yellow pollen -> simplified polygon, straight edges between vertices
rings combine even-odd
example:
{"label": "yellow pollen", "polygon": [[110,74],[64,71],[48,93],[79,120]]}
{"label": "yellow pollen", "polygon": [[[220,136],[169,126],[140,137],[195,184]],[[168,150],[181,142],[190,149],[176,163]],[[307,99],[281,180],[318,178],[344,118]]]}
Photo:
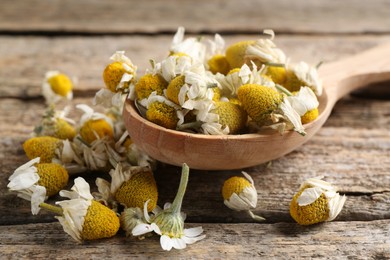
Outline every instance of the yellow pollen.
{"label": "yellow pollen", "polygon": [[[107,88],[111,91],[115,93],[117,92],[117,87],[121,80],[125,72],[126,73],[127,73],[121,62],[113,62],[106,67],[103,73],[103,79]],[[130,83],[131,82],[128,82],[124,83],[124,88],[128,88]]]}
{"label": "yellow pollen", "polygon": [[38,182],[38,184],[45,187],[46,189],[47,196],[52,196],[56,194],[66,186],[68,182],[69,176],[67,171],[65,168],[58,164],[52,163],[41,163],[36,165],[38,174],[40,178]]}
{"label": "yellow pollen", "polygon": [[179,75],[181,76],[178,76],[173,79],[172,79],[167,88],[166,93],[167,98],[173,102],[179,105],[178,95],[179,95],[180,90],[185,83],[185,76],[183,75]]}
{"label": "yellow pollen", "polygon": [[228,126],[229,128],[229,134],[237,134],[239,133],[245,128],[247,120],[247,114],[242,108],[242,107],[236,104],[229,102],[215,102],[216,108],[211,112],[219,115],[219,122],[223,127]]}
{"label": "yellow pollen", "polygon": [[48,79],[48,83],[49,83],[53,92],[61,96],[66,97],[68,93],[72,92],[73,86],[72,82],[69,78],[69,77],[64,74],[58,74],[54,76],[53,76]]}
{"label": "yellow pollen", "polygon": [[224,199],[225,200],[229,200],[233,193],[240,194],[246,187],[250,187],[251,185],[251,183],[246,179],[242,177],[235,176],[230,178],[225,181],[222,190],[222,195]]}
{"label": "yellow pollen", "polygon": [[154,75],[150,74],[145,74],[145,75],[141,77],[135,86],[135,90],[137,98],[140,100],[147,98],[152,92],[156,91],[157,96],[158,95],[162,95],[163,94],[163,90],[167,88],[168,84],[164,78],[161,75],[157,74]]}
{"label": "yellow pollen", "polygon": [[239,87],[237,94],[240,101],[244,109],[253,120],[260,126],[268,124],[270,120],[270,116],[273,111],[277,109],[279,105],[282,101],[282,95],[273,89],[268,87],[255,84],[247,84]]}
{"label": "yellow pollen", "polygon": [[229,63],[224,55],[219,54],[212,56],[208,62],[209,70],[214,74],[220,73],[225,75],[229,72],[230,68],[230,67]]}
{"label": "yellow pollen", "polygon": [[149,107],[146,113],[146,118],[150,121],[156,124],[164,127],[170,129],[176,129],[177,123],[179,119],[178,120],[177,114],[175,108],[172,107],[164,103],[158,102],[153,102]]}
{"label": "yellow pollen", "polygon": [[119,218],[114,211],[96,201],[93,201],[87,211],[87,213],[84,219],[83,230],[82,228],[81,236],[83,240],[92,240],[111,237],[115,235],[119,229],[120,225],[120,221]]}
{"label": "yellow pollen", "polygon": [[317,200],[310,204],[305,206],[299,206],[297,200],[304,190],[310,186],[302,188],[293,198],[290,205],[290,214],[297,223],[301,225],[309,225],[325,221],[329,218],[329,212],[328,201],[323,193]]}
{"label": "yellow pollen", "polygon": [[62,140],[53,137],[47,136],[42,136],[38,137],[34,137],[29,139],[23,144],[23,148],[27,156],[30,160],[35,158],[40,157],[40,162],[43,163],[50,163],[55,156],[55,152],[57,148],[59,148],[63,145]]}
{"label": "yellow pollen", "polygon": [[80,135],[86,142],[90,144],[91,143],[97,139],[95,133],[101,138],[107,136],[112,139],[113,137],[113,129],[111,125],[105,120],[104,119],[92,120],[93,119],[86,121],[79,131]]}
{"label": "yellow pollen", "polygon": [[157,187],[152,171],[144,171],[136,173],[127,181],[122,184],[115,193],[115,197],[118,202],[128,207],[137,207],[143,209],[145,202],[149,199],[148,208],[149,213],[155,208],[157,204],[158,194]]}
{"label": "yellow pollen", "polygon": [[316,108],[306,112],[302,117],[301,115],[301,120],[302,124],[306,124],[314,120],[318,117],[319,113],[318,108]]}

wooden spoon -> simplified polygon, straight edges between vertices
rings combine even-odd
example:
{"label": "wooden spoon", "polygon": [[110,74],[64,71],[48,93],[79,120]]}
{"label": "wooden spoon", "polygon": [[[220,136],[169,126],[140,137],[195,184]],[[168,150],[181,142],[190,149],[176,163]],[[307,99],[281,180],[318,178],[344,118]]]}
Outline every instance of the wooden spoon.
{"label": "wooden spoon", "polygon": [[230,135],[220,135],[216,136],[188,133],[167,129],[148,121],[140,116],[132,101],[127,101],[124,107],[123,116],[126,127],[134,143],[152,157],[162,162],[178,166],[187,163],[190,168],[206,170],[223,170],[238,169],[257,165],[280,157],[294,150],[310,139],[321,127],[325,122],[330,114],[333,107],[340,98],[352,91],[372,83],[381,82],[390,80],[390,44],[379,46],[346,59],[326,64],[321,67],[319,71],[320,76],[323,81],[324,89],[323,93],[319,99],[320,104],[319,108],[320,116],[312,122],[305,125],[305,129],[308,134],[304,137],[292,131],[286,132],[283,136],[274,130],[269,130],[256,134]]}

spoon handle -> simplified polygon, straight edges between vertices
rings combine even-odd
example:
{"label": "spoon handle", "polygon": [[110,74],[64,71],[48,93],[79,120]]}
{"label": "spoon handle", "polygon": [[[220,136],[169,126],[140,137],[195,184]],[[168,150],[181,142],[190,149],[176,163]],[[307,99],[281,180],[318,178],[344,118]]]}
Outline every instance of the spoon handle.
{"label": "spoon handle", "polygon": [[386,81],[390,81],[390,43],[388,44],[380,45],[378,46],[345,59],[325,64],[319,69],[320,76],[323,80],[323,84],[328,96],[328,102],[335,102],[345,95],[355,90],[368,85],[372,83],[376,83]]}

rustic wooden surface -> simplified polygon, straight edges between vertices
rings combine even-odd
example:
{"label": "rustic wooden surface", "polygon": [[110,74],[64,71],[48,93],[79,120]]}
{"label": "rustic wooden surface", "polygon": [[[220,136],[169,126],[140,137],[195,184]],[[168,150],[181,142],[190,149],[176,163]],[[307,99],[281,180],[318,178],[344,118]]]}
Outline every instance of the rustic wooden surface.
{"label": "rustic wooden surface", "polygon": [[[0,4],[0,248],[0,258],[123,258],[127,257],[152,258],[279,258],[315,258],[390,259],[390,97],[388,93],[368,99],[365,93],[344,98],[337,103],[330,117],[318,134],[299,149],[271,163],[245,169],[254,179],[258,194],[258,207],[254,212],[267,218],[266,222],[260,224],[254,223],[246,216],[230,210],[223,205],[220,190],[224,180],[241,171],[192,171],[183,207],[188,216],[187,222],[189,226],[203,225],[207,238],[181,251],[162,252],[157,237],[140,241],[133,240],[120,233],[114,238],[77,245],[65,232],[49,212],[32,217],[28,203],[19,199],[6,188],[8,176],[20,165],[27,161],[21,145],[28,137],[45,109],[40,92],[40,86],[44,73],[50,69],[58,69],[78,78],[74,102],[90,104],[95,91],[102,86],[101,72],[114,50],[124,50],[139,67],[141,73],[146,69],[150,58],[161,59],[166,55],[173,34],[178,26],[182,25],[193,34],[207,34],[221,32],[228,44],[243,39],[255,39],[263,28],[272,28],[279,32],[275,41],[295,60],[304,60],[314,64],[340,59],[381,43],[390,42],[390,1],[381,0],[368,2],[351,0],[341,2],[329,1],[236,1],[85,1],[54,1],[34,0],[26,2],[2,0]],[[303,180],[320,175],[338,186],[340,191],[348,197],[344,209],[335,221],[309,227],[302,227],[294,223],[288,212],[289,201]],[[179,181],[180,168],[161,164],[155,174],[160,192],[159,205],[172,200]],[[84,176],[92,183],[96,176],[106,177],[104,173],[89,173]],[[389,83],[383,83],[382,88],[390,87]]]}

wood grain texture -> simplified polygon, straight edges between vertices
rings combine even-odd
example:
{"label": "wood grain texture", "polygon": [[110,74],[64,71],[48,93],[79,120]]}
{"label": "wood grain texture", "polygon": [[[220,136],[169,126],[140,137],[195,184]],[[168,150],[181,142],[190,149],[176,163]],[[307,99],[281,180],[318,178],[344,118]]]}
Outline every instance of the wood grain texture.
{"label": "wood grain texture", "polygon": [[2,0],[0,5],[2,12],[0,19],[0,31],[7,32],[50,32],[58,34],[65,33],[147,33],[174,32],[178,26],[184,26],[190,31],[195,33],[204,32],[246,32],[256,33],[265,28],[272,28],[277,31],[292,33],[388,33],[390,26],[390,3],[386,0],[378,0],[367,3],[359,0],[333,1],[310,1],[300,0],[292,2],[284,0],[277,0],[270,2],[262,0],[251,0],[243,2],[238,0],[228,1],[221,0],[193,2],[189,0],[181,1],[176,0],[162,1],[157,0],[145,1],[134,1],[118,0],[114,1],[94,0],[79,1],[75,0],[62,1],[58,0],[49,1],[39,0],[30,0],[28,4],[21,0]]}
{"label": "wood grain texture", "polygon": [[[26,225],[20,226],[0,226],[1,256],[7,258],[49,258],[64,259],[97,258],[101,259],[112,258],[118,258],[149,257],[154,259],[171,258],[187,258],[210,259],[225,257],[232,259],[243,259],[264,257],[282,259],[320,258],[325,259],[388,259],[390,255],[390,220],[378,220],[367,222],[333,222],[307,227],[303,227],[295,224],[283,223],[266,225],[262,224],[201,224],[206,235],[205,239],[193,245],[189,245],[185,250],[173,250],[169,252],[165,252],[160,248],[158,236],[154,236],[143,240],[138,240],[127,238],[121,233],[110,239],[89,242],[79,245],[63,232],[59,223]],[[191,228],[199,224],[190,224]]]}

